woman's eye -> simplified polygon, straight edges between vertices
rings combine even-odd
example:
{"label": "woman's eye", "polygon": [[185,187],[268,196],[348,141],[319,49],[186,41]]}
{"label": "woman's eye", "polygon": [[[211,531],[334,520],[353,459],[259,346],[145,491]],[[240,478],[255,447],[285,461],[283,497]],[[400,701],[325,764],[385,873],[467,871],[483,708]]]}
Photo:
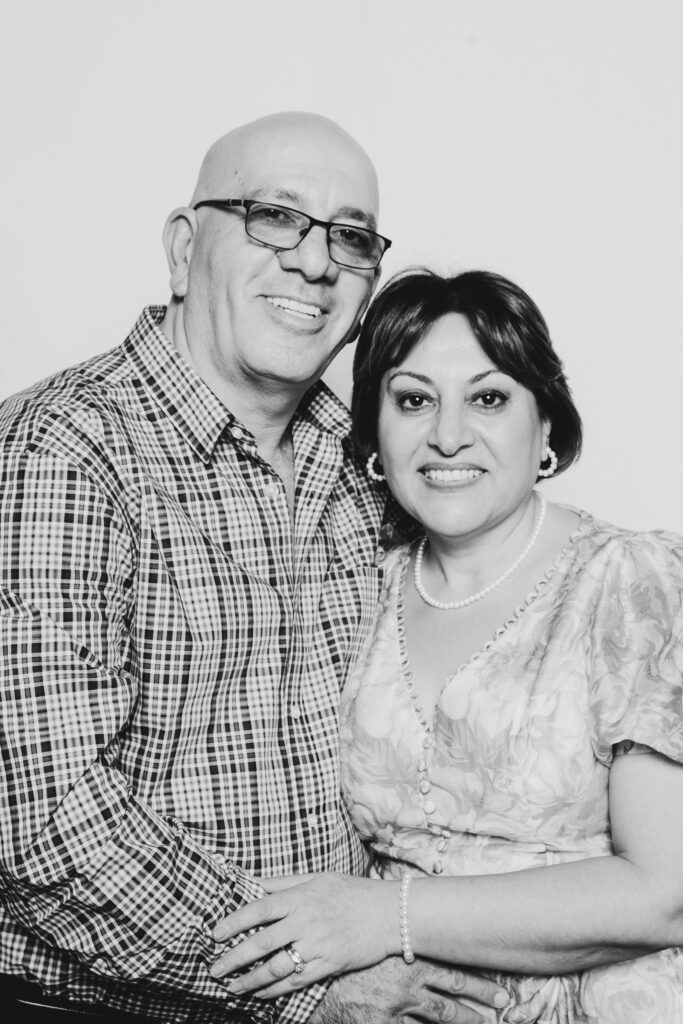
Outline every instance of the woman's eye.
{"label": "woman's eye", "polygon": [[499,408],[506,404],[508,400],[507,396],[498,391],[490,390],[486,390],[478,393],[471,398],[471,403],[485,409],[494,409]]}
{"label": "woman's eye", "polygon": [[424,408],[431,403],[431,399],[426,395],[418,393],[410,393],[399,396],[398,401],[399,408],[406,412],[418,411]]}

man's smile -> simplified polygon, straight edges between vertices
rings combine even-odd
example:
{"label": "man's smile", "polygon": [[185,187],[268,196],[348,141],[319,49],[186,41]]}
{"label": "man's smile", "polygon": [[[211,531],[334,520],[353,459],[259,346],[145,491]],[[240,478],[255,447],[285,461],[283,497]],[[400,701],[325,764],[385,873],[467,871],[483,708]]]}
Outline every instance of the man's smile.
{"label": "man's smile", "polygon": [[291,298],[280,296],[267,296],[266,301],[277,308],[282,309],[293,315],[306,319],[315,319],[321,315],[322,311],[320,307],[316,305],[310,304]]}

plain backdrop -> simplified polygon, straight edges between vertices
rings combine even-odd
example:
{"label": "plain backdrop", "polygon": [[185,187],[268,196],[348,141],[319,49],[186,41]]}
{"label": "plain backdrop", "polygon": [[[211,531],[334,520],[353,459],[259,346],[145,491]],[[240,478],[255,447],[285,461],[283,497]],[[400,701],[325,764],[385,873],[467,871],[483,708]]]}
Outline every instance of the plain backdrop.
{"label": "plain backdrop", "polygon": [[[314,110],[336,119],[362,142],[375,160],[383,189],[381,229],[395,241],[385,261],[385,276],[411,264],[427,264],[445,273],[475,267],[498,270],[526,288],[546,315],[585,422],[585,452],[577,468],[544,486],[549,497],[579,505],[625,526],[683,531],[683,490],[678,455],[683,437],[681,302],[683,271],[683,4],[678,0],[337,0],[252,0],[240,3],[221,0],[1,0],[2,216],[0,235],[0,397],[120,342],[145,304],[167,301],[169,284],[159,234],[168,211],[189,199],[201,157],[214,138],[241,122],[280,109]],[[349,399],[351,350],[346,350],[327,377],[342,398]]]}

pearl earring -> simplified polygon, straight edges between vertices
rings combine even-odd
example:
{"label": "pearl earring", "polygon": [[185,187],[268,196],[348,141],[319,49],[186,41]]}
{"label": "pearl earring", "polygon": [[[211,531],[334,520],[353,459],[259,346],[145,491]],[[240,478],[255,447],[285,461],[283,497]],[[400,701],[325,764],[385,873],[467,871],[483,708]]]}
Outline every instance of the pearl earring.
{"label": "pearl earring", "polygon": [[373,452],[366,461],[366,471],[369,477],[374,481],[379,483],[385,481],[385,476],[375,470],[374,466],[378,456],[378,452]]}
{"label": "pearl earring", "polygon": [[547,460],[549,460],[549,465],[544,469],[539,467],[538,476],[546,478],[550,477],[556,472],[558,465],[558,457],[548,443],[546,443],[541,462],[541,464]]}

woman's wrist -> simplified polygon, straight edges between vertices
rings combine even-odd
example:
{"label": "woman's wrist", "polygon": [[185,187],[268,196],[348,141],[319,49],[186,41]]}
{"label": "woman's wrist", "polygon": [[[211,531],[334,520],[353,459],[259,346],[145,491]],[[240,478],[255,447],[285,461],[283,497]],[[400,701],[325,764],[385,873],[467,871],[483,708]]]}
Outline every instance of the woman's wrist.
{"label": "woman's wrist", "polygon": [[410,927],[410,889],[412,878],[410,872],[406,871],[403,876],[400,884],[399,901],[399,930],[402,955],[405,962],[408,964],[414,963],[415,956],[412,944],[412,939]]}

